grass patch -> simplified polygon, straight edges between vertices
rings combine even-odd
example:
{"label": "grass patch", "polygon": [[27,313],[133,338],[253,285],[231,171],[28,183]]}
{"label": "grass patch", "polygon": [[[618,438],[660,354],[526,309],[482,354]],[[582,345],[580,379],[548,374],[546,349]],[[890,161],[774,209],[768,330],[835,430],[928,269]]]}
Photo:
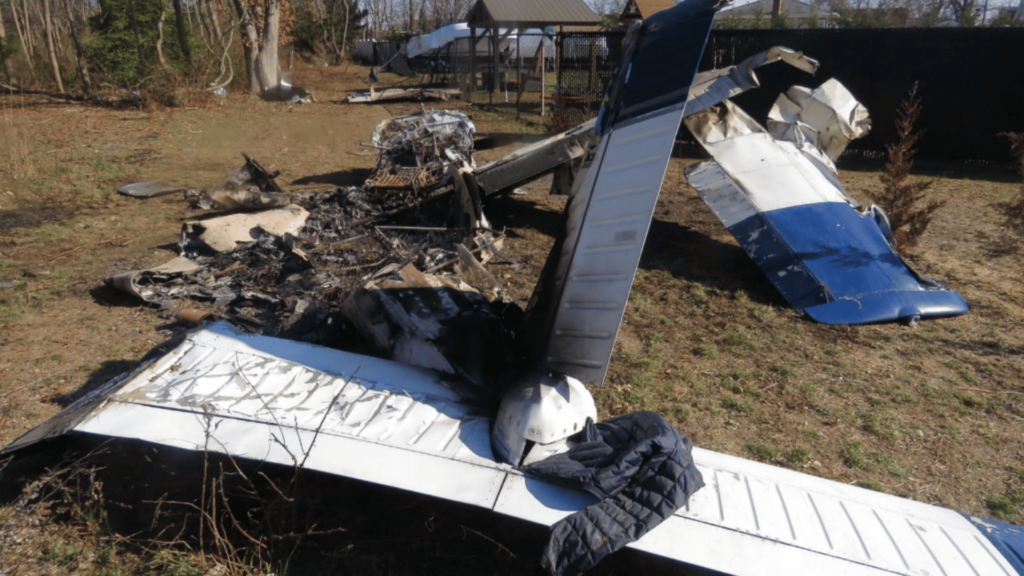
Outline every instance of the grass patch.
{"label": "grass patch", "polygon": [[206,572],[194,562],[194,558],[188,555],[172,550],[164,550],[158,551],[147,564],[147,568],[156,573],[166,576],[201,576]]}
{"label": "grass patch", "polygon": [[844,443],[842,454],[844,463],[849,467],[870,472],[874,471],[880,467],[893,477],[902,478],[909,476],[910,472],[904,465],[887,454],[868,451],[859,441],[851,440]]}
{"label": "grass patch", "polygon": [[77,561],[84,551],[84,546],[57,542],[52,542],[42,549],[42,558],[47,561],[53,562],[58,566],[67,566]]}
{"label": "grass patch", "polygon": [[801,430],[801,434],[805,437],[815,441],[822,441],[822,435],[815,430],[805,429]]}
{"label": "grass patch", "polygon": [[784,455],[784,460],[789,464],[796,466],[801,466],[811,461],[815,457],[812,451],[804,447],[798,447],[798,448],[788,451]]}
{"label": "grass patch", "polygon": [[898,431],[896,426],[896,418],[891,412],[882,410],[871,412],[863,411],[858,413],[857,417],[860,421],[862,429],[866,432],[880,438],[891,439],[898,435]]}
{"label": "grass patch", "polygon": [[720,358],[717,346],[709,344],[707,345],[702,345],[694,348],[693,353],[694,355],[711,360],[716,360]]}
{"label": "grass patch", "polygon": [[878,492],[884,493],[888,492],[887,491],[884,486],[880,483],[876,481],[872,480],[861,480],[857,482],[857,486]]}
{"label": "grass patch", "polygon": [[759,443],[747,444],[746,447],[747,451],[753,455],[757,459],[764,462],[773,462],[779,458],[781,451],[778,449],[768,445]]}
{"label": "grass patch", "polygon": [[854,441],[846,441],[843,446],[843,459],[845,464],[853,468],[868,471],[873,471],[875,467],[874,463],[869,460],[866,450],[861,443]]}
{"label": "grass patch", "polygon": [[753,404],[746,400],[729,396],[722,399],[721,402],[721,406],[726,409],[749,415],[757,412],[757,408]]}
{"label": "grass patch", "polygon": [[757,351],[760,347],[747,332],[744,328],[737,326],[731,326],[721,338],[721,343],[735,350]]}
{"label": "grass patch", "polygon": [[991,497],[986,500],[985,505],[996,517],[1002,520],[1012,520],[1018,517],[1021,513],[1024,502],[1024,490],[1013,490],[1002,495]]}
{"label": "grass patch", "polygon": [[700,305],[705,304],[709,301],[708,292],[702,285],[694,285],[690,287],[689,294],[687,299],[688,303],[695,305]]}
{"label": "grass patch", "polygon": [[784,377],[792,377],[796,376],[796,372],[790,368],[784,365],[779,365],[771,366],[770,371]]}

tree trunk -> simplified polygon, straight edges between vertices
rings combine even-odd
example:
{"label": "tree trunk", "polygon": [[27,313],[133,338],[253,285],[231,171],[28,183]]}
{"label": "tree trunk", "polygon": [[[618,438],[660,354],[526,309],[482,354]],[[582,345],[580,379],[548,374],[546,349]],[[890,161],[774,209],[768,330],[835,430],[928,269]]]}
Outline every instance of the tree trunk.
{"label": "tree trunk", "polygon": [[239,27],[243,37],[242,40],[247,79],[250,93],[260,93],[259,71],[257,67],[257,61],[260,46],[256,28],[253,22],[252,16],[245,0],[234,0],[235,7],[239,18]]}
{"label": "tree trunk", "polygon": [[128,0],[130,23],[134,32],[135,44],[135,49],[137,57],[137,62],[138,68],[137,72],[140,79],[143,75],[143,66],[141,46],[141,42],[136,15],[134,7],[134,0]]}
{"label": "tree trunk", "polygon": [[[25,37],[23,39],[27,48],[27,58],[31,67],[31,57],[28,56],[28,53],[34,53],[34,49],[29,15],[27,0],[22,0],[22,15],[24,22]],[[12,1],[13,6],[13,0]]]}
{"label": "tree trunk", "polygon": [[[58,54],[63,56],[69,60],[72,52],[72,44],[70,38],[70,33],[66,28],[66,23],[57,18],[55,13],[55,17],[52,19],[54,28],[54,39]],[[60,44],[63,38],[64,44]]]}
{"label": "tree trunk", "polygon": [[74,44],[77,64],[80,77],[81,77],[84,91],[87,96],[91,94],[91,82],[89,74],[87,62],[84,56],[83,50],[77,34],[74,16],[68,4],[68,0],[63,0],[63,4],[68,17],[70,33]]}
{"label": "tree trunk", "polygon": [[336,39],[336,8],[338,0],[332,0],[329,20],[330,24],[330,40],[329,45],[335,54],[336,64],[342,64],[342,52],[339,48]]}
{"label": "tree trunk", "polygon": [[342,0],[344,4],[345,10],[344,24],[341,51],[342,52],[339,56],[339,64],[340,64],[346,49],[347,41],[347,35],[350,24],[350,7],[349,0]]}
{"label": "tree trunk", "polygon": [[223,47],[224,41],[223,35],[219,20],[218,10],[215,4],[214,0],[205,0],[204,4],[206,5],[209,17],[213,25],[213,30],[216,37],[217,43]]}
{"label": "tree trunk", "polygon": [[162,50],[163,36],[163,26],[166,16],[166,10],[161,1],[162,10],[157,25],[157,29],[158,35],[155,43],[155,47],[160,67],[166,69],[167,67],[167,63]]}
{"label": "tree trunk", "polygon": [[[6,31],[3,22],[3,18],[2,7],[0,7],[0,46],[6,47]],[[13,75],[9,57],[4,59],[3,64],[3,69],[5,77],[8,81],[12,81]]]}
{"label": "tree trunk", "polygon": [[29,77],[33,79],[35,78],[32,64],[32,60],[29,48],[29,40],[23,28],[15,0],[11,0],[11,4],[12,14],[16,30],[29,72]]}
{"label": "tree trunk", "polygon": [[[15,27],[15,32],[19,40],[20,47],[24,48],[25,44],[20,18],[16,3],[12,0],[10,4],[11,7],[12,17]],[[0,17],[0,26],[2,26],[2,17]]]}
{"label": "tree trunk", "polygon": [[[184,21],[181,0],[173,0],[173,5],[175,13],[177,32],[179,42],[183,54],[190,67],[192,64],[192,57],[190,48],[188,44],[184,25]],[[161,23],[163,20],[163,14],[161,17]]]}
{"label": "tree trunk", "polygon": [[259,75],[261,88],[264,92],[279,84],[279,69],[278,48],[279,38],[280,0],[266,0],[262,41],[258,56]]}
{"label": "tree trunk", "polygon": [[61,94],[65,93],[56,52],[53,27],[51,15],[50,0],[44,0],[44,22],[46,37],[47,48],[57,90]]}

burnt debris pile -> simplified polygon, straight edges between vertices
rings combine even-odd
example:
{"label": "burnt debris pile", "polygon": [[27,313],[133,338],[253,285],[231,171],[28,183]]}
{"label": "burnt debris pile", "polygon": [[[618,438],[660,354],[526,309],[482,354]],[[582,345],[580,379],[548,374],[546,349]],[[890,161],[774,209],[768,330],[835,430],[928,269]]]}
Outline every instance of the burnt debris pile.
{"label": "burnt debris pile", "polygon": [[[512,362],[510,328],[522,313],[506,299],[502,286],[484,265],[493,258],[506,259],[501,253],[504,234],[491,229],[482,211],[479,189],[472,173],[474,125],[465,115],[452,111],[427,111],[383,122],[374,132],[374,145],[380,149],[379,165],[365,188],[347,187],[325,192],[289,194],[278,185],[273,173],[245,154],[245,164],[211,191],[185,193],[195,208],[218,210],[208,216],[184,224],[178,246],[179,256],[160,266],[123,273],[107,279],[108,284],[193,323],[205,318],[223,318],[250,332],[322,344],[344,339],[346,347],[375,348],[384,355],[460,375],[482,386]],[[392,186],[379,185],[390,176]]]}

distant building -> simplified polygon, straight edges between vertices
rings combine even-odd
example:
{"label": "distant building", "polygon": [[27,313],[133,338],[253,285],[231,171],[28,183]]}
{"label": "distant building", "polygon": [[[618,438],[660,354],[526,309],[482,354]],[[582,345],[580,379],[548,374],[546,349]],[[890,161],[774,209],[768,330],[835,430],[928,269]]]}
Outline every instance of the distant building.
{"label": "distant building", "polygon": [[626,24],[632,21],[637,21],[647,18],[656,13],[675,6],[675,0],[628,0],[620,16],[620,22]]}
{"label": "distant building", "polygon": [[[792,27],[800,27],[809,17],[816,17],[818,27],[829,27],[834,14],[826,9],[816,7],[811,4],[795,0],[781,0],[781,11],[788,17]],[[773,0],[758,0],[751,3],[728,7],[716,13],[716,21],[727,19],[737,19],[743,23],[742,27],[750,27],[749,23],[760,16],[766,22],[770,21],[773,7]]]}

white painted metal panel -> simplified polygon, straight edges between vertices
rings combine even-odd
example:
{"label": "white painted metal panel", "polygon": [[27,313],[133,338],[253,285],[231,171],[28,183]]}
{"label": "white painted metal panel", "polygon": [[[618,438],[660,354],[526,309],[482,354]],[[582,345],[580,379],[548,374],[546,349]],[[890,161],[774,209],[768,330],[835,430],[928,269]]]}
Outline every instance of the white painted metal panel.
{"label": "white painted metal panel", "polygon": [[[507,472],[493,463],[488,467],[340,435],[322,432],[314,438],[314,430],[215,416],[209,424],[213,432],[208,450],[288,466],[294,466],[293,455],[301,462],[305,450],[314,445],[304,466],[309,469],[352,478],[487,508],[493,506]],[[207,426],[202,414],[113,401],[75,428],[79,432],[136,439],[191,450],[203,450]]]}
{"label": "white painted metal panel", "polygon": [[726,455],[695,448],[694,456],[707,484],[677,516],[715,524],[723,528],[790,545],[805,550],[900,574],[926,575],[1013,574],[1012,568],[963,516],[955,511],[912,501]]}
{"label": "white painted metal panel", "polygon": [[682,117],[681,108],[660,112],[612,130],[601,143],[598,154],[570,204],[563,258],[568,266],[553,314],[554,318],[542,363],[546,367],[597,385],[602,383],[655,207],[677,130]]}
{"label": "white painted metal panel", "polygon": [[[74,428],[79,432],[137,439],[192,450],[203,450],[210,430],[209,450],[290,466],[308,452],[308,468],[483,507],[547,526],[596,501],[592,495],[550,485],[495,462],[490,454],[488,419],[437,374],[387,361],[299,343],[245,335],[222,323],[196,334],[172,352],[132,378]],[[706,484],[681,511],[631,546],[637,549],[731,574],[803,574],[1010,575],[1015,573],[1002,556],[960,513],[697,448],[693,455]]]}
{"label": "white painted metal panel", "polygon": [[[884,574],[881,570],[801,548],[782,544],[712,524],[677,515],[669,519],[629,547],[686,563],[741,576],[793,576],[798,574],[839,576]],[[497,512],[542,524],[553,524],[576,510],[597,501],[593,496],[546,484],[511,472],[502,489],[494,509]],[[710,483],[693,496],[698,496],[708,489]]]}

